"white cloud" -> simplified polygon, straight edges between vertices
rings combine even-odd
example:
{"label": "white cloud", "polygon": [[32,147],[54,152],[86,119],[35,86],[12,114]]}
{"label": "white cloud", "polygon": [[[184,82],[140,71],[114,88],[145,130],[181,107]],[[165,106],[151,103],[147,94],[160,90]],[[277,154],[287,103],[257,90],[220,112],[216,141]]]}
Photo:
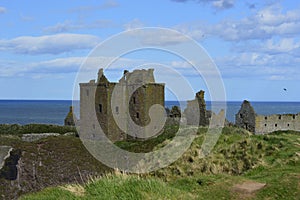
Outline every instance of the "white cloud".
{"label": "white cloud", "polygon": [[294,39],[292,38],[284,38],[277,42],[276,42],[272,39],[267,40],[266,45],[265,44],[262,48],[263,51],[270,53],[290,53],[295,50],[300,48],[300,43],[295,43]]}
{"label": "white cloud", "polygon": [[216,8],[221,9],[225,9],[232,8],[234,5],[234,0],[214,0],[216,1],[212,1],[212,5]]}
{"label": "white cloud", "polygon": [[107,28],[112,26],[113,24],[114,23],[110,20],[97,20],[93,22],[89,23],[85,23],[81,22],[76,23],[68,20],[61,23],[57,23],[56,25],[44,28],[44,31],[48,33],[56,33],[67,32],[76,30],[87,29],[94,29]]}
{"label": "white cloud", "polygon": [[27,63],[19,62],[15,62],[3,60],[1,61],[0,59],[0,76],[3,77],[16,77],[23,76],[36,78],[37,77],[47,77],[51,74],[76,73],[78,70],[81,64],[84,60],[86,58],[82,57],[70,57],[66,58],[60,58],[51,60],[36,62]]}
{"label": "white cloud", "polygon": [[6,8],[4,7],[0,7],[0,14],[2,14],[6,12]]}
{"label": "white cloud", "polygon": [[142,43],[145,45],[163,45],[161,46],[167,45],[171,45],[181,43],[187,41],[188,39],[184,36],[178,33],[171,33],[167,31],[161,30],[162,31],[158,31],[155,33],[146,34],[143,36],[143,40]]}
{"label": "white cloud", "polygon": [[225,19],[214,24],[208,24],[202,21],[199,21],[192,23],[181,24],[174,27],[176,29],[180,31],[197,39],[201,39],[209,36],[218,37],[226,41],[231,41],[238,42],[248,40],[263,40],[272,38],[273,36],[288,37],[299,36],[300,32],[300,9],[285,11],[283,9],[279,4],[274,4],[266,7],[258,11],[247,17],[240,19],[236,20],[232,19]]}
{"label": "white cloud", "polygon": [[273,39],[268,39],[264,41],[258,42],[246,42],[238,44],[233,47],[233,51],[241,53],[246,52],[251,52],[264,53],[272,55],[275,54],[287,54],[291,55],[298,56],[300,55],[300,42],[295,41],[295,38],[282,38],[278,39],[272,38]]}
{"label": "white cloud", "polygon": [[284,12],[280,5],[271,5],[257,12],[256,14],[240,20],[224,20],[216,25],[211,26],[208,30],[209,34],[218,36],[226,40],[231,40],[238,41],[256,39],[266,39],[270,38],[275,35],[286,36],[292,36],[300,34],[300,10],[292,10]]}
{"label": "white cloud", "polygon": [[235,0],[172,0],[170,1],[179,2],[184,2],[193,1],[197,3],[207,4],[211,4],[214,8],[219,9],[228,9],[233,7],[234,6]]}
{"label": "white cloud", "polygon": [[100,41],[98,37],[92,35],[76,34],[58,34],[54,35],[48,35],[36,37],[28,36],[23,36],[8,40],[0,40],[0,51],[10,51],[15,53],[24,54],[33,54],[31,55],[40,54],[58,54],[66,52],[70,52],[75,50],[88,49],[95,47]]}
{"label": "white cloud", "polygon": [[275,79],[275,81],[282,80],[286,80],[286,77],[282,75],[273,75],[269,77],[268,80],[270,80],[274,81]]}
{"label": "white cloud", "polygon": [[130,30],[138,28],[140,28],[144,27],[144,24],[138,19],[136,18],[131,21],[125,24],[124,25],[124,29],[126,30]]}
{"label": "white cloud", "polygon": [[102,3],[102,4],[90,6],[79,6],[81,7],[74,8],[69,11],[73,12],[88,12],[100,10],[104,10],[114,8],[119,6],[119,5],[116,1],[112,0],[108,0]]}
{"label": "white cloud", "polygon": [[198,21],[196,23],[182,24],[177,25],[173,27],[176,30],[192,38],[197,40],[201,40],[205,38],[207,33],[207,31],[205,27],[207,26],[204,22]]}
{"label": "white cloud", "polygon": [[300,9],[286,11],[278,4],[273,4],[261,9],[247,17],[237,20],[227,19],[220,21],[215,24],[206,24],[202,21],[190,23],[182,24],[175,27],[179,31],[191,36],[195,39],[200,40],[210,37],[216,37],[228,42],[227,45],[232,48],[223,57],[215,58],[223,76],[227,78],[244,78],[256,80],[262,79],[265,80],[300,80],[300,74],[299,66],[300,60]]}
{"label": "white cloud", "polygon": [[300,62],[300,58],[296,58],[292,56],[288,55],[281,54],[277,55],[272,55],[264,53],[246,52],[248,53],[241,53],[236,55],[228,56],[222,58],[216,59],[217,66],[218,66],[221,72],[223,77],[228,78],[242,78],[260,80],[275,80],[275,77],[280,77],[285,80],[300,80],[300,72],[298,64]]}
{"label": "white cloud", "polygon": [[111,64],[110,62],[116,58],[109,57],[89,57],[87,60],[87,57],[67,57],[63,58],[60,58],[49,60],[34,62],[27,63],[10,61],[4,60],[0,60],[0,77],[4,77],[27,76],[36,77],[36,75],[43,78],[42,74],[45,74],[47,76],[50,74],[55,74],[76,73],[78,72],[83,63],[85,63],[84,68],[81,69],[81,71],[86,72],[96,71],[100,68],[106,68],[108,65],[110,70],[120,70],[124,68],[124,66],[128,66],[128,69],[132,69],[146,62],[145,61],[137,59],[120,58],[115,62]]}
{"label": "white cloud", "polygon": [[[138,36],[138,38],[142,38],[142,39],[141,43],[145,45],[160,45],[164,46],[167,45],[171,45],[180,43],[185,42],[189,40],[187,37],[191,37],[193,39],[202,40],[206,36],[203,27],[205,26],[204,23],[197,23],[195,27],[194,26],[190,26],[190,24],[180,24],[173,27],[169,30],[163,28],[158,30],[141,31],[138,29],[148,28],[142,21],[137,18],[123,25],[124,29],[128,31],[132,31],[129,33],[134,36]],[[137,29],[138,30],[133,30],[133,29]]]}
{"label": "white cloud", "polygon": [[35,20],[34,17],[26,15],[25,15],[22,13],[20,13],[20,19],[25,22],[35,21],[33,20]]}
{"label": "white cloud", "polygon": [[176,45],[176,44],[188,41],[188,39],[186,36],[179,32],[174,31],[167,29],[148,29],[148,31],[145,31],[145,29],[135,29],[128,32],[127,31],[128,36],[131,36],[136,38],[139,39],[141,44],[147,46],[157,45],[159,46]]}

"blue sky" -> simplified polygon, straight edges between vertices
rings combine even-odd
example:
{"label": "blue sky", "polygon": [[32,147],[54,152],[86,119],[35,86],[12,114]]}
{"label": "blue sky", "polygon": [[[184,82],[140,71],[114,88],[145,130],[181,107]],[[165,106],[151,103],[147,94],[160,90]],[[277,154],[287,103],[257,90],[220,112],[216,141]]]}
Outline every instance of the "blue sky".
{"label": "blue sky", "polygon": [[[217,65],[223,78],[226,90],[227,99],[231,101],[247,99],[251,101],[300,101],[299,89],[300,71],[300,4],[293,0],[285,1],[199,0],[154,0],[150,1],[98,0],[65,0],[41,1],[33,0],[21,1],[1,0],[0,5],[0,99],[72,99],[74,81],[78,70],[83,60],[98,43],[117,33],[135,28],[150,27],[162,27],[174,29],[194,39],[202,45]],[[107,74],[109,78],[115,81],[120,77],[125,66],[131,68],[142,59],[155,56],[148,52],[141,54],[131,55],[124,63],[120,62],[120,68]],[[175,68],[180,72],[186,73],[184,62],[169,56],[163,63]],[[193,74],[185,74],[195,91],[206,87]],[[167,99],[172,98],[167,95]]]}

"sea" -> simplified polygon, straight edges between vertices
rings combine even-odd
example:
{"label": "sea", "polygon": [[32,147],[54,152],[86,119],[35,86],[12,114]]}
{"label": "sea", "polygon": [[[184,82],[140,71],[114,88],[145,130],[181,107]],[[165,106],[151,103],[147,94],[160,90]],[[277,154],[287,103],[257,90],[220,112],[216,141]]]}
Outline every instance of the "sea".
{"label": "sea", "polygon": [[[0,124],[18,124],[22,125],[34,123],[43,124],[49,124],[64,125],[64,119],[69,111],[69,107],[73,104],[71,100],[0,100]],[[286,113],[296,114],[300,112],[300,102],[251,102],[251,104],[254,108],[257,114],[269,115],[272,114],[288,114]],[[235,115],[240,108],[242,102],[236,101],[230,101],[226,103],[226,118],[231,122],[235,122]],[[166,101],[164,106],[170,108],[173,106],[180,106],[182,111],[186,106],[186,102],[170,101]],[[206,101],[207,108],[209,111],[213,102]],[[217,102],[216,105],[221,104]]]}

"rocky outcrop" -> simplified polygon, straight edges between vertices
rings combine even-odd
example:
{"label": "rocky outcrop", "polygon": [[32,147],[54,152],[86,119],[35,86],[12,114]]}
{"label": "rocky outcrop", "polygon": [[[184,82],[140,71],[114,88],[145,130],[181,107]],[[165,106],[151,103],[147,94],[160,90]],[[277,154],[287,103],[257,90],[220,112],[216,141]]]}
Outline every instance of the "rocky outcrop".
{"label": "rocky outcrop", "polygon": [[6,156],[5,160],[4,160],[2,168],[0,170],[0,178],[3,178],[7,180],[16,180],[18,176],[18,172],[17,168],[18,162],[21,156],[21,151],[17,149],[10,149],[9,154],[10,155]]}
{"label": "rocky outcrop", "polygon": [[0,146],[0,170],[2,169],[5,163],[6,158],[8,158],[10,154],[10,152],[14,149],[10,146]]}
{"label": "rocky outcrop", "polygon": [[255,120],[256,114],[254,110],[249,101],[245,100],[244,100],[238,113],[236,114],[235,121],[236,126],[243,128],[253,133],[255,133]]}
{"label": "rocky outcrop", "polygon": [[11,142],[8,141],[13,149],[5,160],[4,166],[0,172],[0,199],[6,200],[18,199],[23,194],[30,192],[35,192],[47,187],[75,183],[82,183],[90,177],[100,176],[102,174],[110,170],[110,169],[105,166],[94,158],[85,148],[82,144],[80,139],[76,137],[66,136],[61,136],[57,137],[50,137],[46,139],[34,142],[24,142],[18,139],[14,140]]}

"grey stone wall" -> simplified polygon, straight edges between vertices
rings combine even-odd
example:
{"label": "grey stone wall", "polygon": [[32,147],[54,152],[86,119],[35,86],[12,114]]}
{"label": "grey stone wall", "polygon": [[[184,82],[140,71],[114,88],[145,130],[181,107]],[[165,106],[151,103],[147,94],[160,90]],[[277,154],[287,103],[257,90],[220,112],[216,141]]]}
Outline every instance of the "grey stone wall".
{"label": "grey stone wall", "polygon": [[253,133],[255,133],[255,126],[256,128],[255,122],[256,124],[255,120],[256,114],[254,110],[249,101],[245,100],[244,100],[238,113],[236,114],[235,119],[235,124],[239,127],[243,128]]}
{"label": "grey stone wall", "polygon": [[249,102],[245,100],[241,106],[241,108],[239,111],[236,115],[236,119],[235,123],[237,126],[245,129],[256,134],[264,134],[282,130],[289,130],[300,131],[300,113],[296,114],[285,114],[263,115],[257,115],[252,107]]}
{"label": "grey stone wall", "polygon": [[[153,72],[153,69],[145,70],[135,70],[131,73],[125,70],[123,76],[118,83],[109,82],[105,76],[102,69],[100,69],[98,75],[97,83],[93,80],[88,83],[80,83],[80,137],[84,135],[89,138],[93,135],[93,139],[102,139],[98,137],[101,129],[111,141],[123,140],[129,137],[124,132],[131,132],[135,131],[135,127],[130,127],[129,119],[139,126],[145,126],[150,123],[149,110],[154,104],[158,104],[164,107],[164,84],[159,83],[155,83]],[[112,92],[117,88],[117,92]],[[117,126],[116,119],[119,123]]]}
{"label": "grey stone wall", "polygon": [[289,130],[300,131],[300,118],[299,113],[297,114],[280,114],[264,116],[265,115],[259,115],[255,117],[256,124],[255,133],[257,134],[261,134],[268,133],[281,130]]}
{"label": "grey stone wall", "polygon": [[206,107],[205,99],[204,98],[204,93],[206,93],[202,90],[198,92],[197,92],[194,100],[187,101],[187,106],[184,112],[185,118],[186,116],[187,125],[192,125],[199,126],[197,125],[203,126],[207,126],[209,121],[206,112],[207,112]]}

